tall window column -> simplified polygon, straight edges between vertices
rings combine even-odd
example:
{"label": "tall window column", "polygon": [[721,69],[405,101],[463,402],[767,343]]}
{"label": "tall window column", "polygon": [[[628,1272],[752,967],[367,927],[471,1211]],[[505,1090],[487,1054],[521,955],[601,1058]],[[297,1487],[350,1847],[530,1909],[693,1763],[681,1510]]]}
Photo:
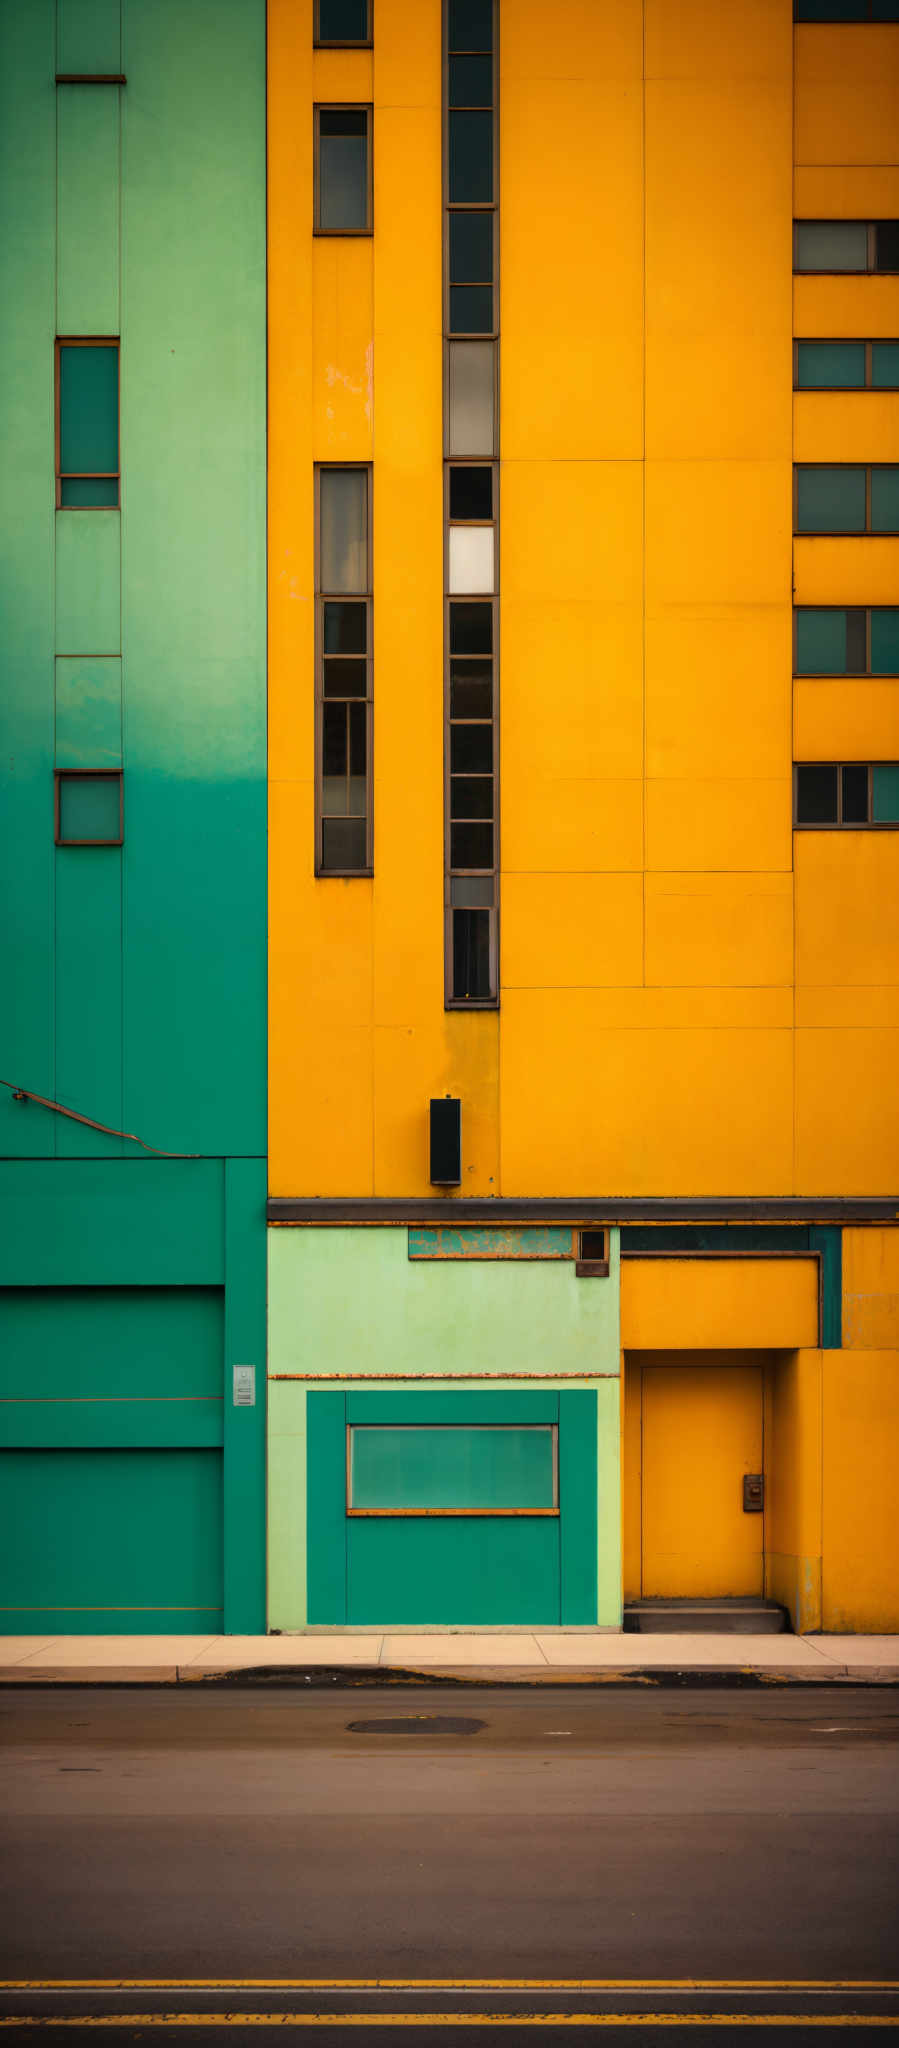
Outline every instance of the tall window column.
{"label": "tall window column", "polygon": [[499,403],[497,0],[444,0],[444,460],[445,722],[445,999],[448,1007],[497,1007],[499,986],[498,889],[498,587]]}

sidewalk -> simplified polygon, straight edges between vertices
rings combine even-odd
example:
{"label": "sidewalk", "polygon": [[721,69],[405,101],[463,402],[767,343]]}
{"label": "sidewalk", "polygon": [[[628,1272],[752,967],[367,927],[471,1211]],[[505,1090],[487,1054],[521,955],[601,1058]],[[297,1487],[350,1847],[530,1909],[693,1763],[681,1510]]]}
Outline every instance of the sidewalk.
{"label": "sidewalk", "polygon": [[899,1635],[822,1636],[706,1634],[644,1635],[592,1631],[509,1632],[317,1631],[299,1634],[258,1636],[0,1636],[0,1684],[174,1684],[232,1681],[252,1672],[254,1683],[301,1683],[313,1685],[418,1684],[448,1680],[473,1684],[659,1683],[722,1678],[730,1682],[826,1682],[899,1683]]}

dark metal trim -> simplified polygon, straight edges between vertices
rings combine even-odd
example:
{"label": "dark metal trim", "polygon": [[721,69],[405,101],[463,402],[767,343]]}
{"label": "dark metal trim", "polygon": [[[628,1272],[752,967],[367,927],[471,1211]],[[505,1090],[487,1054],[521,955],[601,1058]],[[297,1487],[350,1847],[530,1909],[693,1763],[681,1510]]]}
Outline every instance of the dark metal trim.
{"label": "dark metal trim", "polygon": [[87,85],[124,86],[127,82],[125,74],[84,74],[56,73],[55,78],[56,85]]}
{"label": "dark metal trim", "polygon": [[899,1193],[877,1198],[805,1198],[795,1197],[723,1198],[618,1198],[602,1196],[563,1199],[523,1198],[464,1199],[314,1198],[269,1197],[266,1220],[272,1225],[344,1225],[473,1224],[495,1225],[541,1222],[599,1227],[620,1222],[757,1222],[874,1223],[899,1221]]}

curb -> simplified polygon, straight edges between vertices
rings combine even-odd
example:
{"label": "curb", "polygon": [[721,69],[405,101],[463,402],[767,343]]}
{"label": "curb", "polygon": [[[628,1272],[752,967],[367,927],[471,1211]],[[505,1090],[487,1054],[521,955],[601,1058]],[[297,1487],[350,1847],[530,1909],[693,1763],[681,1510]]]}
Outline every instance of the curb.
{"label": "curb", "polygon": [[524,1667],[312,1665],[288,1664],[206,1669],[186,1666],[25,1667],[0,1667],[0,1689],[73,1687],[90,1688],[134,1686],[167,1688],[340,1690],[443,1687],[449,1689],[566,1689],[635,1688],[726,1689],[833,1685],[888,1688],[899,1687],[899,1667],[863,1667],[835,1664],[831,1669],[785,1667],[683,1666],[565,1670]]}

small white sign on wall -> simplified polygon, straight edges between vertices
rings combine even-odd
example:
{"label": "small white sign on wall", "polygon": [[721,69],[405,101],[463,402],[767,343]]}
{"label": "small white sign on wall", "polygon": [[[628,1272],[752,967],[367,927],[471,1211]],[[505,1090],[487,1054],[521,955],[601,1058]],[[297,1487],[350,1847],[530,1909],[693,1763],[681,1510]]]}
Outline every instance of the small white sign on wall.
{"label": "small white sign on wall", "polygon": [[255,1366],[251,1364],[234,1364],[233,1369],[233,1406],[238,1407],[254,1407],[256,1398],[255,1389]]}

